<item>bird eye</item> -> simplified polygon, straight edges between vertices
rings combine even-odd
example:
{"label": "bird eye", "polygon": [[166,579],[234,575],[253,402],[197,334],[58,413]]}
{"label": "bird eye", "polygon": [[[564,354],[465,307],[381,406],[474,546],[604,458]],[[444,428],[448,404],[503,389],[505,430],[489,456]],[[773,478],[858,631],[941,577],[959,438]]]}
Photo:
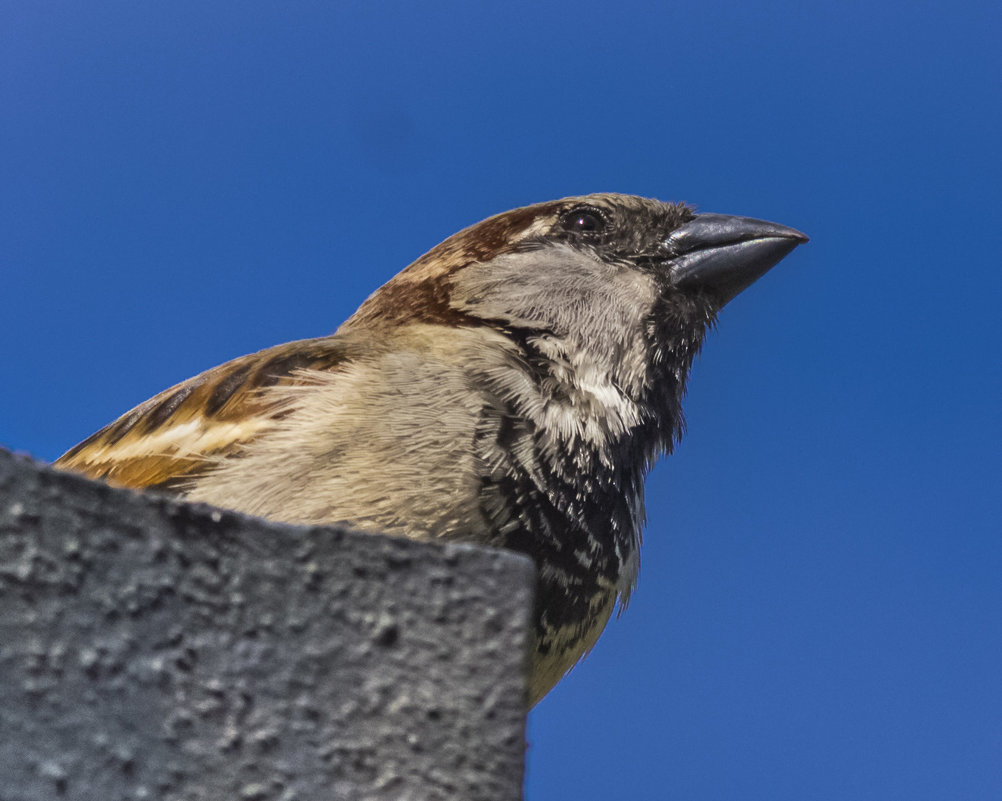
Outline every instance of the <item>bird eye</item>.
{"label": "bird eye", "polygon": [[605,217],[598,211],[590,208],[577,208],[563,214],[562,224],[565,229],[571,232],[586,234],[592,234],[602,231],[606,225]]}

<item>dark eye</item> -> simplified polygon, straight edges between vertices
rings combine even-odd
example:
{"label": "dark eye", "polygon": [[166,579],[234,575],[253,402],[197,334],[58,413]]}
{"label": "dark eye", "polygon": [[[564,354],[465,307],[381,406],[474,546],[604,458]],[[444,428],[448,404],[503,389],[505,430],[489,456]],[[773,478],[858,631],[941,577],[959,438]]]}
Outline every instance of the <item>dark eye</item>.
{"label": "dark eye", "polygon": [[562,224],[565,229],[571,232],[586,234],[593,234],[602,231],[606,225],[606,221],[602,213],[594,209],[585,207],[573,209],[563,215]]}

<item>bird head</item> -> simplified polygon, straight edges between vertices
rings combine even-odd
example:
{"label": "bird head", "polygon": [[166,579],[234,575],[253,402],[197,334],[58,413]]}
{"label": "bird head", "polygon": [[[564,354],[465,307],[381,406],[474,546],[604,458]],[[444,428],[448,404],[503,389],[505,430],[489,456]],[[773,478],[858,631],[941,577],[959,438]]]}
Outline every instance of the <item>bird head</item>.
{"label": "bird head", "polygon": [[340,329],[375,328],[390,331],[408,325],[491,326],[517,339],[548,343],[551,354],[578,369],[595,367],[635,397],[667,374],[673,396],[680,395],[689,364],[720,309],[808,238],[794,229],[752,218],[698,213],[685,204],[609,193],[566,198],[507,211],[468,227],[438,245],[377,290]]}

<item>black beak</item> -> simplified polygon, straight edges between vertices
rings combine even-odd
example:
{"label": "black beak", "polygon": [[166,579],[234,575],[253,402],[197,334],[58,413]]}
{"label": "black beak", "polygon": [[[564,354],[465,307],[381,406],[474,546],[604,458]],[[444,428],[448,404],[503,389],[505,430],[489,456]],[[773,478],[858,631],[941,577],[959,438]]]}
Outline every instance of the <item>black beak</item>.
{"label": "black beak", "polygon": [[807,242],[809,237],[794,229],[757,219],[714,214],[698,214],[689,222],[672,232],[664,243],[669,255],[668,268],[672,283],[679,288],[701,291],[713,297],[721,307],[763,275],[800,244]]}

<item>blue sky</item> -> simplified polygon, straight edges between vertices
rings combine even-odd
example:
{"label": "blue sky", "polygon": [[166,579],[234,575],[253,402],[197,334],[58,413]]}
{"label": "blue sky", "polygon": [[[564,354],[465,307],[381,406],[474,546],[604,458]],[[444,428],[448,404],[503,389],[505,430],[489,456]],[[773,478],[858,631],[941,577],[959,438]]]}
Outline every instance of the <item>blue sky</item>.
{"label": "blue sky", "polygon": [[690,433],[648,481],[649,519],[640,585],[627,614],[612,624],[592,654],[530,715],[527,798],[543,799],[976,799],[1002,796],[1002,460],[1000,453],[1002,246],[1002,14],[996,2],[912,2],[497,3],[145,2],[0,1],[0,337],[5,367],[0,385],[0,443],[49,460],[139,401],[209,366],[278,342],[329,333],[380,283],[449,234],[494,212],[570,194],[617,191],[692,202],[703,210],[771,219],[804,230],[813,239],[727,307],[694,372],[687,405]]}

